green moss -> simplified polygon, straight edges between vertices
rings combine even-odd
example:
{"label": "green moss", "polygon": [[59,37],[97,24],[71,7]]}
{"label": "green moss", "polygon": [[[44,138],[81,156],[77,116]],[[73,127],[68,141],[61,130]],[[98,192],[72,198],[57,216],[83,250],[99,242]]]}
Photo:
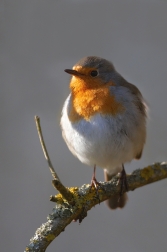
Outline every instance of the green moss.
{"label": "green moss", "polygon": [[145,180],[149,180],[154,174],[154,172],[151,166],[149,166],[147,167],[142,170],[141,171],[141,175]]}
{"label": "green moss", "polygon": [[55,236],[52,234],[50,234],[46,236],[47,241],[51,241],[54,240]]}

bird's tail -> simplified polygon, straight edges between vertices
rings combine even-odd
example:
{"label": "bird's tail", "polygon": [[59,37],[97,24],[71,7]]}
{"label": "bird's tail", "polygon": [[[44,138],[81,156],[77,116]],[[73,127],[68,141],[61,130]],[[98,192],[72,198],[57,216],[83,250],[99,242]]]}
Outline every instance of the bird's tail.
{"label": "bird's tail", "polygon": [[[113,196],[112,197],[105,201],[107,205],[110,209],[123,208],[125,205],[128,199],[127,193],[125,193],[120,197],[119,195]],[[113,176],[114,175],[109,174],[107,170],[105,168],[104,173],[104,177],[106,182],[111,180]]]}

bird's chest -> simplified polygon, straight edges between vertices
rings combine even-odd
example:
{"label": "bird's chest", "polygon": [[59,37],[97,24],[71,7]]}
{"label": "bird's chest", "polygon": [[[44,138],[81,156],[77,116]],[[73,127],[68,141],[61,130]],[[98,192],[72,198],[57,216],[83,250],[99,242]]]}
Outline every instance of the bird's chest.
{"label": "bird's chest", "polygon": [[93,164],[95,161],[101,166],[110,159],[116,155],[120,149],[125,147],[127,139],[124,129],[126,125],[123,125],[124,120],[123,119],[123,114],[113,115],[105,115],[101,113],[95,113],[95,115],[91,116],[89,120],[85,120],[84,118],[80,118],[79,120],[72,122],[69,117],[70,105],[70,101],[67,101],[64,107],[61,122],[63,133],[64,138],[69,148],[72,152],[75,155],[83,162],[89,165]]}

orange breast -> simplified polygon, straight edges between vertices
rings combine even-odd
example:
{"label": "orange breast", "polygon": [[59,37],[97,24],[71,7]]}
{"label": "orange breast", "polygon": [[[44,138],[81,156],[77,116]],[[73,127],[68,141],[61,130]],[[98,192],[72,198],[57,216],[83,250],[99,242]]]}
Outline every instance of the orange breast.
{"label": "orange breast", "polygon": [[79,120],[84,118],[85,120],[89,121],[91,117],[98,113],[103,114],[115,116],[119,113],[122,113],[125,109],[122,104],[116,101],[115,97],[111,93],[109,89],[109,87],[114,85],[114,83],[110,82],[106,84],[102,84],[97,82],[97,81],[93,83],[91,81],[91,88],[90,85],[90,81],[88,87],[87,82],[85,84],[83,80],[78,80],[78,78],[73,77],[70,85],[71,89],[72,97],[71,95],[72,102],[71,111],[70,109],[69,117],[70,121],[75,122]]}

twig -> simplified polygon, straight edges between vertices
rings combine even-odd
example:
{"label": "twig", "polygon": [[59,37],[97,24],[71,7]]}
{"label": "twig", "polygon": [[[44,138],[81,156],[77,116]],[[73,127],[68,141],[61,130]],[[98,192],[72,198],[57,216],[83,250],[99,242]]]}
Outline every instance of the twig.
{"label": "twig", "polygon": [[54,179],[58,179],[60,182],[60,180],[57,174],[54,169],[52,164],[48,153],[46,148],[42,132],[40,124],[40,118],[37,116],[35,116],[35,120],[38,133],[38,134],[40,141],[41,145],[45,158],[46,159],[52,175]]}
{"label": "twig", "polygon": [[45,158],[47,162],[50,169],[52,175],[54,179],[52,182],[53,186],[59,191],[68,202],[73,202],[73,195],[61,182],[51,162],[51,160],[47,151],[47,149],[44,140],[40,124],[40,118],[37,116],[35,116],[35,121],[39,138],[40,140],[41,145],[44,155]]}

